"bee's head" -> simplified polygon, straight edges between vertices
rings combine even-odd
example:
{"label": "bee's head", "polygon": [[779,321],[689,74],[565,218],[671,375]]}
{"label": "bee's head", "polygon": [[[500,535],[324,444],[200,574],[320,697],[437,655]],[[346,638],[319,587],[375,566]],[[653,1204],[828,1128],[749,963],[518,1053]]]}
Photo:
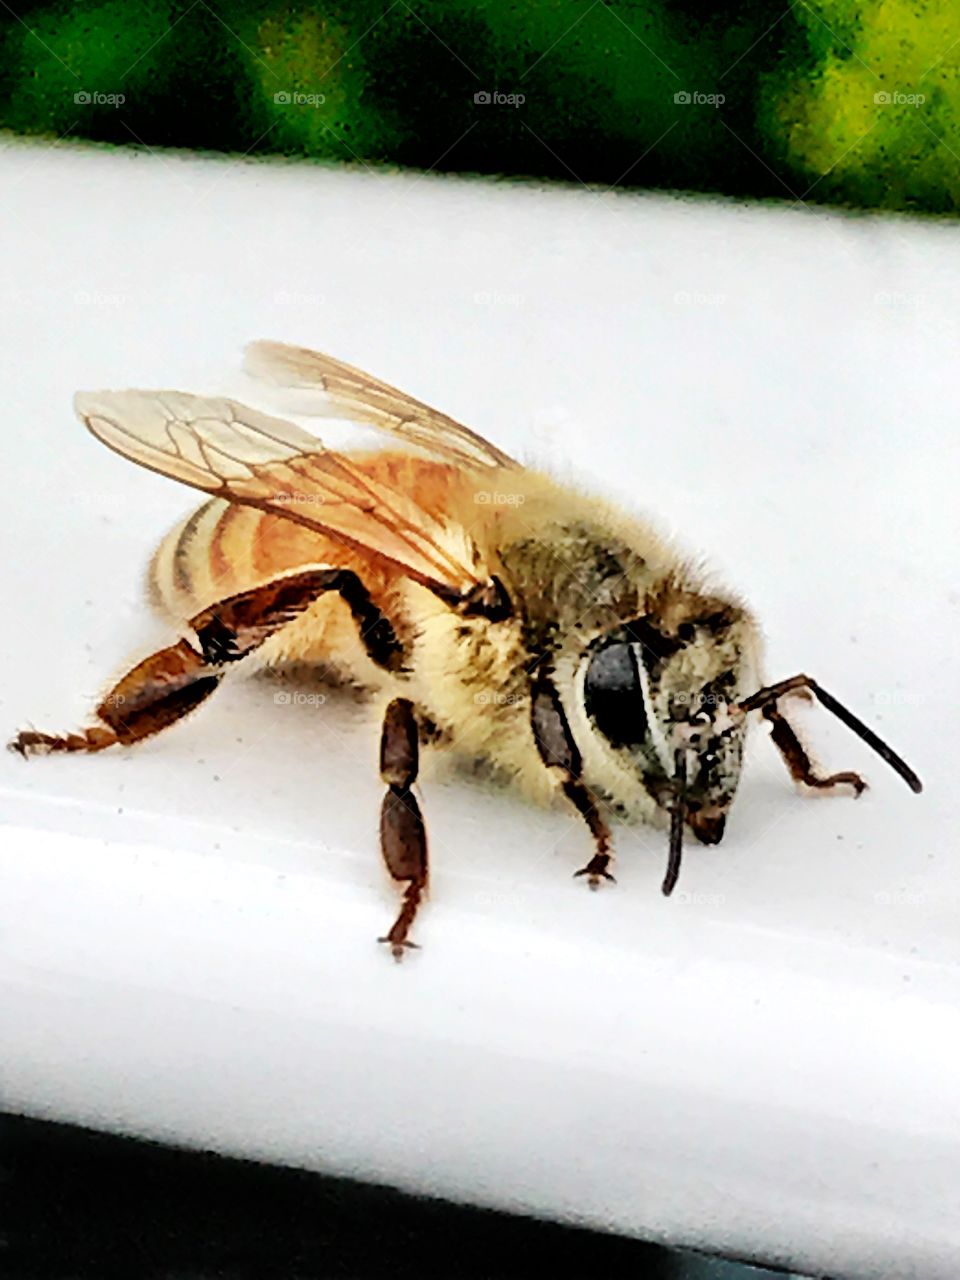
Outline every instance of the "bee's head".
{"label": "bee's head", "polygon": [[674,813],[679,789],[683,792],[683,820],[702,843],[716,844],[722,838],[726,816],[738,785],[742,761],[745,720],[736,705],[752,687],[754,676],[751,643],[753,624],[736,606],[706,599],[701,595],[674,595],[669,604],[598,636],[588,652],[583,678],[583,699],[586,715],[623,767],[632,771],[665,817]]}

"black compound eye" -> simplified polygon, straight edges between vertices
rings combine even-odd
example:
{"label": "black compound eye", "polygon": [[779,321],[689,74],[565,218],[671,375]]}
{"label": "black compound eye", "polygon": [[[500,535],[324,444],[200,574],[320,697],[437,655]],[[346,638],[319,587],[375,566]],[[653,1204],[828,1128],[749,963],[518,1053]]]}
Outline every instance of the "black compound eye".
{"label": "black compound eye", "polygon": [[614,746],[642,745],[647,735],[647,716],[642,684],[634,644],[622,641],[615,641],[603,645],[591,657],[586,673],[584,690],[586,711],[599,730]]}

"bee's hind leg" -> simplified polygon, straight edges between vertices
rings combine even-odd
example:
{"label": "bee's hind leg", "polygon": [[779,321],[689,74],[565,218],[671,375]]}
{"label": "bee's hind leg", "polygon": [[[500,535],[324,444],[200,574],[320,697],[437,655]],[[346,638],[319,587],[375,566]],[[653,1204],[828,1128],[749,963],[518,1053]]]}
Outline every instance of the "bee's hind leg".
{"label": "bee's hind leg", "polygon": [[160,731],[194,709],[216,689],[222,678],[222,671],[184,639],[153,654],[123,676],[96,708],[97,724],[73,733],[54,734],[27,729],[19,731],[8,746],[25,757],[50,753],[96,752],[115,745],[132,745]]}
{"label": "bee's hind leg", "polygon": [[381,849],[387,868],[394,880],[407,882],[398,916],[388,933],[378,940],[390,945],[394,959],[401,960],[405,949],[417,947],[407,938],[427,886],[428,867],[426,829],[418,801],[410,789],[416,781],[419,765],[419,737],[416,711],[412,702],[404,698],[395,698],[387,707],[382,727],[380,751],[380,771],[387,788],[381,807],[380,826]]}
{"label": "bee's hind leg", "polygon": [[78,732],[58,735],[23,729],[8,745],[24,756],[54,752],[95,752],[114,745],[133,745],[171,725],[205,701],[220,684],[229,666],[248,656],[275,633],[293,621],[324,592],[336,590],[351,608],[371,657],[389,670],[398,663],[402,649],[390,624],[377,610],[354,573],[337,568],[317,567],[286,575],[218,602],[191,618],[188,624],[196,642],[181,641],[149,656],[122,677],[96,708],[98,724]]}
{"label": "bee's hind leg", "polygon": [[616,880],[608,868],[612,860],[612,837],[608,826],[598,809],[596,799],[584,784],[581,777],[582,759],[571,732],[557,691],[549,679],[541,675],[534,681],[531,691],[531,719],[536,744],[543,763],[549,768],[561,770],[561,785],[565,794],[587,823],[595,843],[595,852],[590,861],[574,875],[587,877],[591,888],[597,888],[601,880]]}

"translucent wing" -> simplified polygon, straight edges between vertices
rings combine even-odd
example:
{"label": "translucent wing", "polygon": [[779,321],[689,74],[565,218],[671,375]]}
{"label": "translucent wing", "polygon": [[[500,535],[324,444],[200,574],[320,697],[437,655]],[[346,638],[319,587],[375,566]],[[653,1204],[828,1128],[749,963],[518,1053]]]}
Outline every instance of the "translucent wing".
{"label": "translucent wing", "polygon": [[458,524],[443,525],[408,496],[384,485],[357,469],[348,458],[326,448],[320,440],[290,423],[224,398],[204,398],[174,391],[78,392],[74,402],[77,414],[94,435],[113,450],[143,466],[216,496],[290,519],[402,567],[406,575],[443,593],[464,593],[489,579],[474,545]]}
{"label": "translucent wing", "polygon": [[475,432],[436,410],[356,368],[318,352],[273,341],[256,341],[246,347],[245,369],[252,374],[282,386],[323,392],[324,402],[313,412],[342,415],[378,427],[438,457],[474,470],[518,466],[515,461]]}

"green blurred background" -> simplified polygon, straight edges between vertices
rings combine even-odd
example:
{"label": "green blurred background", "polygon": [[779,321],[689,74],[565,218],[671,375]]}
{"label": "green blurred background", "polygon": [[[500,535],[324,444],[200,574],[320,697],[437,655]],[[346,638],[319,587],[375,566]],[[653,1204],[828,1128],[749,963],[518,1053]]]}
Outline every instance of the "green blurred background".
{"label": "green blurred background", "polygon": [[110,143],[311,157],[319,160],[554,179],[603,187],[652,187],[940,213],[955,212],[960,181],[960,17],[957,0],[809,0],[720,3],[705,8],[684,0],[352,0],[341,3],[284,3],[273,0],[207,0],[130,4],[117,0],[13,0],[0,6],[0,128],[57,138],[84,137]]}

